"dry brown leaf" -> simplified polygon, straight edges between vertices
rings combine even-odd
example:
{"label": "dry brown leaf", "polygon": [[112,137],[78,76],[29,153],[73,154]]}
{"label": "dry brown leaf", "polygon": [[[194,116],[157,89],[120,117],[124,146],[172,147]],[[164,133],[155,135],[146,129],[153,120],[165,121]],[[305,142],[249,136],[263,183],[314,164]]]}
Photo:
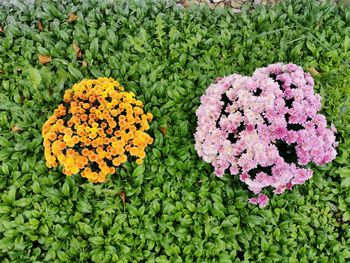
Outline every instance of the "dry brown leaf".
{"label": "dry brown leaf", "polygon": [[0,33],[3,32],[4,32],[4,28],[0,25]]}
{"label": "dry brown leaf", "polygon": [[308,71],[313,75],[319,75],[320,74],[314,67],[310,67],[309,69],[308,67]]}
{"label": "dry brown leaf", "polygon": [[38,57],[39,61],[41,64],[45,64],[51,62],[52,59],[51,56],[48,56],[40,54]]}
{"label": "dry brown leaf", "polygon": [[125,192],[121,191],[120,194],[119,193],[121,199],[124,206],[125,208],[126,201]]}
{"label": "dry brown leaf", "polygon": [[81,58],[82,54],[82,52],[78,45],[74,43],[73,44],[73,49],[75,50],[77,59]]}
{"label": "dry brown leaf", "polygon": [[72,13],[70,14],[69,15],[68,20],[69,22],[73,22],[77,20],[77,18],[78,18],[76,14]]}
{"label": "dry brown leaf", "polygon": [[85,61],[82,61],[81,64],[82,67],[87,67],[88,65],[89,64]]}
{"label": "dry brown leaf", "polygon": [[37,23],[38,30],[41,32],[43,31],[43,26],[41,21],[40,19]]}
{"label": "dry brown leaf", "polygon": [[14,125],[11,130],[13,131],[11,132],[20,132],[24,129],[18,127],[15,125]]}
{"label": "dry brown leaf", "polygon": [[159,131],[160,130],[164,137],[165,135],[166,137],[167,131],[165,127],[164,127],[158,127]]}
{"label": "dry brown leaf", "polygon": [[188,0],[184,0],[183,5],[185,8],[191,7],[190,6],[190,1]]}

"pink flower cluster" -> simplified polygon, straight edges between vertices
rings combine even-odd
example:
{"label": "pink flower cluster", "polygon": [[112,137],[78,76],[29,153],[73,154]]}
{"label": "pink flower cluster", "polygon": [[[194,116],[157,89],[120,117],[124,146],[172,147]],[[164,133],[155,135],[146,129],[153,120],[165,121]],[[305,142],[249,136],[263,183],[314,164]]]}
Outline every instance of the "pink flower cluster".
{"label": "pink flower cluster", "polygon": [[314,93],[314,79],[298,65],[277,63],[256,70],[251,78],[235,74],[219,79],[206,90],[206,94],[201,97],[201,104],[197,110],[198,126],[195,135],[195,147],[199,155],[205,161],[212,164],[217,176],[222,176],[227,170],[233,175],[239,174],[240,178],[257,197],[249,199],[250,203],[258,204],[262,207],[268,203],[268,197],[260,192],[266,187],[272,187],[275,194],[280,194],[298,184],[302,184],[312,176],[312,171],[303,166],[311,162],[321,165],[333,160],[336,155],[335,127],[328,128],[325,116],[318,113],[321,107],[320,96]]}

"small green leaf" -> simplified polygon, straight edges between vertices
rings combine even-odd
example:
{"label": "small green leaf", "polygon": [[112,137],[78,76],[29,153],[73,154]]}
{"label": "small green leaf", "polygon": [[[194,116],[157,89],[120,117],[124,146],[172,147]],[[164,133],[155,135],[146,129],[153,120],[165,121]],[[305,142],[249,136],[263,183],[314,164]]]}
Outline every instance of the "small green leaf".
{"label": "small green leaf", "polygon": [[251,215],[247,216],[243,218],[243,222],[254,225],[260,225],[265,223],[265,219],[260,216],[254,215]]}
{"label": "small green leaf", "polygon": [[91,42],[90,46],[90,50],[95,57],[98,53],[99,49],[99,45],[98,38],[94,38]]}
{"label": "small green leaf", "polygon": [[62,192],[65,196],[69,197],[70,195],[70,188],[68,183],[66,182],[65,182],[62,187]]}
{"label": "small green leaf", "polygon": [[35,68],[29,68],[28,71],[28,79],[32,85],[32,86],[35,90],[40,84],[42,80],[39,70]]}
{"label": "small green leaf", "polygon": [[70,74],[74,77],[75,80],[82,80],[84,78],[81,72],[71,64],[68,65],[68,70]]}
{"label": "small green leaf", "polygon": [[104,244],[105,242],[104,238],[103,237],[97,236],[98,237],[93,237],[89,238],[89,242],[96,246],[99,246]]}
{"label": "small green leaf", "polygon": [[2,171],[5,175],[10,175],[10,173],[9,168],[7,163],[3,163],[1,167]]}
{"label": "small green leaf", "polygon": [[88,201],[86,200],[80,200],[79,202],[78,200],[77,207],[78,211],[82,212],[83,213],[91,213],[92,211],[92,207]]}
{"label": "small green leaf", "polygon": [[346,188],[350,187],[350,176],[346,177],[344,177],[341,182],[341,187]]}
{"label": "small green leaf", "polygon": [[65,252],[61,251],[58,251],[57,254],[58,258],[63,262],[65,262],[69,261],[69,257],[68,256]]}
{"label": "small green leaf", "polygon": [[32,203],[32,202],[31,198],[22,198],[20,199],[15,201],[14,204],[15,206],[24,207],[25,207]]}
{"label": "small green leaf", "polygon": [[32,189],[35,194],[39,194],[41,192],[41,188],[39,182],[37,181],[35,181],[32,186]]}
{"label": "small green leaf", "polygon": [[93,229],[87,224],[82,222],[78,222],[78,225],[81,231],[86,234],[91,235],[93,233]]}
{"label": "small green leaf", "polygon": [[137,177],[143,174],[145,170],[145,168],[144,164],[140,164],[142,165],[137,166],[132,174],[133,177]]}
{"label": "small green leaf", "polygon": [[348,51],[350,47],[350,37],[347,35],[346,34],[343,44],[345,52],[346,51]]}

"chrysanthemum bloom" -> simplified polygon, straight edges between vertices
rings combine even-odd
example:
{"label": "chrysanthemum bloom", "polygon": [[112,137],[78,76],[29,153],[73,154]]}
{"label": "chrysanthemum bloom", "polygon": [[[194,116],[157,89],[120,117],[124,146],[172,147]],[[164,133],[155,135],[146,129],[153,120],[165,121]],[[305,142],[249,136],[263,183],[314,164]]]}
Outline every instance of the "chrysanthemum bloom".
{"label": "chrysanthemum bloom", "polygon": [[125,91],[119,83],[111,78],[101,78],[93,80],[83,80],[64,93],[64,101],[54,112],[45,123],[42,130],[44,141],[46,163],[48,167],[55,167],[62,164],[64,174],[68,176],[79,173],[90,181],[95,182],[104,182],[107,175],[115,173],[115,169],[130,158],[135,159],[137,164],[141,164],[145,156],[145,148],[154,141],[146,132],[149,128],[149,123],[152,119],[152,114],[143,112],[143,103],[135,98],[135,93]]}
{"label": "chrysanthemum bloom", "polygon": [[195,135],[196,143],[195,147],[199,155],[204,161],[213,164],[216,176],[222,176],[226,170],[235,175],[240,173],[240,178],[254,194],[259,194],[258,198],[251,198],[250,202],[264,206],[268,203],[268,197],[260,192],[267,186],[274,188],[274,193],[280,194],[298,184],[302,184],[312,176],[312,171],[303,167],[311,161],[319,165],[329,162],[336,157],[336,144],[334,132],[327,125],[325,117],[317,113],[320,109],[320,96],[314,93],[314,83],[313,78],[299,67],[293,64],[284,64],[278,63],[257,70],[251,78],[235,74],[221,79],[207,88],[206,94],[201,97],[201,104],[197,111],[198,125]]}

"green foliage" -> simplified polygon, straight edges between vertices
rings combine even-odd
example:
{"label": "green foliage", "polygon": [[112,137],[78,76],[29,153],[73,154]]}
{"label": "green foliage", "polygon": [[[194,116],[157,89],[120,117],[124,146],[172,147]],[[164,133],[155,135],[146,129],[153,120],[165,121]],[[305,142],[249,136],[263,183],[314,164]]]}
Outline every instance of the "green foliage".
{"label": "green foliage", "polygon": [[[91,1],[66,0],[53,3],[42,1],[28,7],[18,1],[0,6],[0,22],[5,31],[0,33],[0,255],[1,262],[266,262],[350,262],[350,233],[349,224],[350,193],[349,136],[350,126],[349,51],[350,9],[326,3],[315,5],[310,1],[293,0],[270,7],[262,6],[253,11],[247,9],[238,15],[227,9],[210,10],[206,7],[180,8],[165,1],[149,3],[141,1]],[[248,192],[238,179],[229,175],[217,179],[212,173],[211,167],[198,158],[193,146],[196,123],[195,111],[199,104],[199,99],[208,85],[217,77],[237,72],[248,75],[256,68],[278,61],[297,63],[306,69],[312,67],[321,73],[316,79],[317,90],[323,97],[323,112],[338,129],[340,142],[337,159],[331,164],[321,167],[313,167],[314,177],[304,185],[280,196],[274,196],[266,210],[247,204]],[[93,185],[78,176],[65,177],[59,169],[47,169],[43,157],[41,127],[47,118],[62,100],[64,90],[83,78],[94,78],[100,76],[112,76],[145,102],[145,110],[152,112],[155,117],[150,129],[155,141],[148,149],[148,154],[143,165],[137,168],[130,164],[123,165],[104,185]],[[37,59],[39,54],[53,57],[51,62],[42,66]],[[73,47],[73,42],[82,50],[82,57],[78,58]],[[68,15],[75,12],[77,21],[69,22]],[[41,20],[43,28],[42,33],[36,24]],[[125,193],[125,208],[120,196]]]}

